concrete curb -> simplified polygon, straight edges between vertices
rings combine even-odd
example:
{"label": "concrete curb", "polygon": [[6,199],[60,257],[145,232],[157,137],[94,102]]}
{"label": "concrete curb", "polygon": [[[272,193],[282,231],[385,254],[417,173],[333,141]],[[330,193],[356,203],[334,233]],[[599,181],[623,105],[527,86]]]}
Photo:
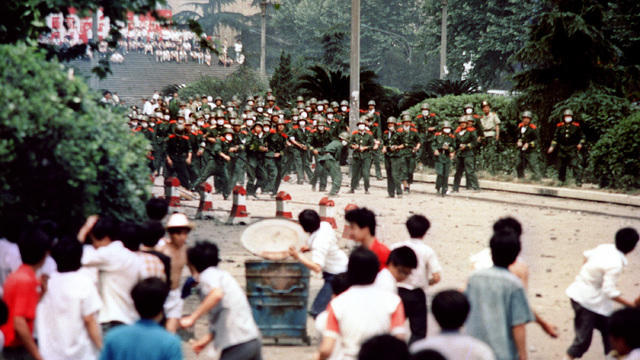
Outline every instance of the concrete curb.
{"label": "concrete curb", "polygon": [[[612,193],[601,191],[574,189],[531,184],[525,184],[479,179],[479,184],[481,189],[519,193],[542,196],[608,203],[613,204],[640,207],[640,195],[631,195]],[[414,175],[414,181],[420,182],[435,183],[436,175],[416,173]],[[343,173],[348,174],[349,172],[348,167],[342,167]],[[453,176],[450,176],[449,183],[452,184]],[[465,184],[464,177],[461,186]]]}

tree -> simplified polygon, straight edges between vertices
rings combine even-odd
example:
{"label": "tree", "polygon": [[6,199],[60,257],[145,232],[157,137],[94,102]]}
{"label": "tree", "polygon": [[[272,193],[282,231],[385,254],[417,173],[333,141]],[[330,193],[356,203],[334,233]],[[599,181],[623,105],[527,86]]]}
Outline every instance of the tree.
{"label": "tree", "polygon": [[68,234],[74,234],[86,216],[93,214],[111,215],[121,220],[142,220],[145,215],[144,202],[149,196],[150,174],[145,157],[149,143],[142,135],[133,135],[124,122],[124,111],[100,106],[97,97],[81,79],[70,79],[58,61],[47,61],[44,53],[24,44],[0,46],[0,58],[4,59],[0,71],[0,135],[0,213],[1,229],[16,228],[43,219],[53,220]]}
{"label": "tree", "polygon": [[295,94],[295,80],[291,66],[291,55],[282,51],[280,57],[280,62],[273,74],[270,81],[270,86],[273,90],[279,104],[287,104],[291,102]]}
{"label": "tree", "polygon": [[191,97],[197,94],[214,95],[222,97],[224,99],[231,99],[234,95],[244,99],[248,96],[260,93],[266,91],[266,85],[259,75],[253,70],[246,65],[242,65],[235,72],[223,79],[214,78],[208,76],[188,85],[180,90],[179,94],[181,98],[186,98]]}
{"label": "tree", "polygon": [[188,2],[183,5],[195,7],[195,11],[189,10],[185,10],[175,14],[172,18],[178,23],[186,23],[192,20],[196,20],[208,34],[216,34],[220,25],[225,25],[235,29],[242,29],[244,26],[244,16],[239,13],[222,11],[222,6],[233,3],[237,0],[209,0],[206,2]]}

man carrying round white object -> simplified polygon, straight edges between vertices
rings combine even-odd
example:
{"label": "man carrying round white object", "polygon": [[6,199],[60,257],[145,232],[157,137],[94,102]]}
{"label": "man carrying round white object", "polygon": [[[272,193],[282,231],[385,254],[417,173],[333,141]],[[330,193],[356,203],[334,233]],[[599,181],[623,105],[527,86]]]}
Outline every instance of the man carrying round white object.
{"label": "man carrying round white object", "polygon": [[[331,299],[332,294],[331,279],[336,275],[346,271],[348,262],[346,254],[339,248],[334,230],[330,224],[326,222],[322,222],[317,212],[308,209],[301,212],[298,217],[299,222],[305,232],[311,234],[308,240],[308,245],[302,247],[298,250],[293,245],[289,250],[289,254],[308,268],[317,273],[322,272],[324,283],[318,294],[312,304],[310,311],[310,315],[314,318],[323,311],[325,310]],[[300,252],[311,252],[311,259],[301,255]]]}

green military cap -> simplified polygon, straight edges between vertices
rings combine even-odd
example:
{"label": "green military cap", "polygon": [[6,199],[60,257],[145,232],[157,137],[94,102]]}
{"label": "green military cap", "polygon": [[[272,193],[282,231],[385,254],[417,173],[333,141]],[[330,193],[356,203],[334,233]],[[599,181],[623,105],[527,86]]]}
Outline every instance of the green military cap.
{"label": "green military cap", "polygon": [[410,114],[403,114],[401,117],[403,122],[410,122],[412,121],[411,116]]}
{"label": "green military cap", "polygon": [[386,122],[388,123],[386,124],[392,124],[390,123],[395,124],[397,122],[397,118],[392,116],[391,116],[389,117],[388,117]]}
{"label": "green military cap", "polygon": [[369,100],[368,102],[368,106],[373,105],[375,106],[376,104],[375,100]]}
{"label": "green military cap", "polygon": [[350,136],[349,135],[347,132],[341,132],[338,137],[341,140],[348,140]]}
{"label": "green military cap", "polygon": [[533,118],[532,113],[531,111],[527,110],[523,112],[521,117],[523,118],[527,117],[527,118],[531,119]]}
{"label": "green military cap", "polygon": [[297,102],[304,102],[304,98],[301,96],[297,96],[296,101]]}
{"label": "green military cap", "polygon": [[426,103],[422,103],[421,105],[421,109],[423,110],[427,109],[426,110],[430,109],[430,108],[429,104],[425,102]]}
{"label": "green military cap", "polygon": [[445,120],[442,125],[443,130],[445,128],[450,128],[452,127],[450,122],[446,120]]}
{"label": "green military cap", "polygon": [[470,103],[468,103],[464,105],[464,108],[465,110],[470,108],[473,109],[473,105]]}
{"label": "green military cap", "polygon": [[342,100],[340,104],[342,106],[349,106],[349,104],[348,100]]}
{"label": "green military cap", "polygon": [[563,118],[565,116],[572,116],[574,115],[572,110],[570,109],[566,109],[563,114]]}

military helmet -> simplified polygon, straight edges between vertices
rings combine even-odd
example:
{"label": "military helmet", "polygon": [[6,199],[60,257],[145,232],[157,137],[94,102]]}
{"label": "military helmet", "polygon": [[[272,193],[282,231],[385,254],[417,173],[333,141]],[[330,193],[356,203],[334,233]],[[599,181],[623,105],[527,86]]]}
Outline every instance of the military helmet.
{"label": "military helmet", "polygon": [[279,119],[276,121],[276,125],[286,125],[286,123],[284,119]]}
{"label": "military helmet", "polygon": [[253,96],[249,95],[247,96],[245,101],[247,102],[249,101],[253,101]]}
{"label": "military helmet", "polygon": [[241,126],[243,123],[241,119],[234,118],[230,120],[231,125],[234,126]]}
{"label": "military helmet", "polygon": [[274,91],[270,88],[269,87],[266,91],[266,93],[271,93]]}
{"label": "military helmet", "polygon": [[216,96],[214,99],[214,101],[219,101],[217,100],[222,101],[222,98],[220,96]]}
{"label": "military helmet", "polygon": [[482,100],[481,107],[489,106],[490,108],[490,104],[487,100],[484,100],[483,102]]}
{"label": "military helmet", "polygon": [[574,115],[572,110],[570,109],[566,109],[563,114],[563,118],[565,116],[572,116]]}
{"label": "military helmet", "polygon": [[257,122],[256,120],[253,126],[253,127],[258,126],[260,126],[262,129],[263,125],[262,121],[258,120]]}
{"label": "military helmet", "polygon": [[357,124],[366,124],[368,117],[365,115],[361,116],[360,116],[358,120]]}
{"label": "military helmet", "polygon": [[452,127],[450,122],[446,120],[445,120],[442,125],[443,130],[445,128],[450,128]]}
{"label": "military helmet", "polygon": [[334,108],[338,107],[340,106],[338,102],[334,101],[333,100],[330,104],[331,107]]}
{"label": "military helmet", "polygon": [[314,97],[312,97],[309,101],[310,104],[317,104],[317,99]]}
{"label": "military helmet", "polygon": [[411,116],[410,114],[403,114],[402,117],[401,116],[403,122],[408,122],[406,121],[410,122],[412,121]]}
{"label": "military helmet", "polygon": [[304,98],[301,96],[297,96],[296,101],[297,102],[304,102]]}
{"label": "military helmet", "polygon": [[533,118],[532,113],[531,111],[527,110],[525,112],[524,110],[521,117],[523,118],[527,117],[526,118],[532,119]]}
{"label": "military helmet", "polygon": [[468,103],[464,105],[464,108],[465,110],[470,108],[473,109],[473,104],[469,103]]}
{"label": "military helmet", "polygon": [[229,114],[229,118],[232,119],[236,119],[237,117],[237,113],[235,112],[230,112]]}
{"label": "military helmet", "polygon": [[316,120],[316,126],[326,126],[327,124],[327,122],[325,118],[320,116],[316,117],[314,117],[314,120]]}
{"label": "military helmet", "polygon": [[225,118],[224,112],[221,110],[217,110],[219,111],[216,111],[215,117],[218,118]]}
{"label": "military helmet", "polygon": [[239,102],[239,97],[237,95],[233,95],[231,101],[234,102]]}
{"label": "military helmet", "polygon": [[430,107],[428,103],[422,103],[421,105],[421,109],[423,110],[427,110],[431,108]]}
{"label": "military helmet", "polygon": [[368,102],[368,106],[372,106],[371,105],[375,106],[376,104],[375,100],[369,100]]}
{"label": "military helmet", "polygon": [[341,106],[349,106],[349,101],[347,100],[342,100],[340,103]]}
{"label": "military helmet", "polygon": [[225,135],[230,134],[234,134],[234,133],[233,129],[229,128],[227,128],[225,127],[223,131],[224,136]]}
{"label": "military helmet", "polygon": [[244,110],[244,112],[248,111],[252,111],[252,107],[249,105],[245,105]]}
{"label": "military helmet", "polygon": [[460,117],[458,121],[461,122],[473,122],[473,117],[470,115],[464,115]]}
{"label": "military helmet", "polygon": [[328,107],[326,111],[327,114],[331,113],[335,113],[334,112],[333,108],[329,107]]}
{"label": "military helmet", "polygon": [[388,123],[386,124],[395,124],[397,122],[397,118],[392,116],[390,116],[391,117],[388,117],[386,122]]}
{"label": "military helmet", "polygon": [[349,138],[349,134],[346,132],[341,132],[338,136],[339,139],[342,140],[348,140]]}
{"label": "military helmet", "polygon": [[271,95],[270,95],[268,96],[267,96],[266,100],[269,101],[274,101],[275,103],[276,99],[275,96]]}

